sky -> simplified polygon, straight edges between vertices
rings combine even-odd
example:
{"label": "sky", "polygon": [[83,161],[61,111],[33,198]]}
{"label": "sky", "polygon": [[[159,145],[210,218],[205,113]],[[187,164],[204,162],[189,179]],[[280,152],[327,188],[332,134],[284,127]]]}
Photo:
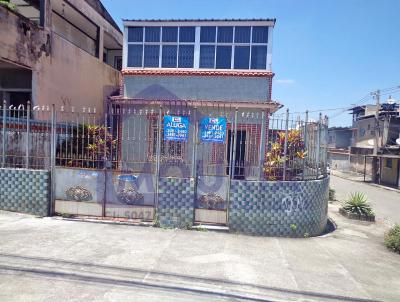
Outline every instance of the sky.
{"label": "sky", "polygon": [[[292,112],[320,111],[330,117],[330,125],[339,126],[350,126],[351,118],[346,109],[330,110],[325,109],[347,108],[354,104],[374,103],[371,97],[360,100],[374,90],[400,86],[400,0],[185,0],[101,0],[105,7],[122,29],[122,19],[195,18],[277,18],[273,36],[273,46],[272,69],[275,74],[272,91],[272,99],[281,103]],[[400,89],[391,96],[400,101]],[[387,99],[389,95],[384,95],[382,101]]]}

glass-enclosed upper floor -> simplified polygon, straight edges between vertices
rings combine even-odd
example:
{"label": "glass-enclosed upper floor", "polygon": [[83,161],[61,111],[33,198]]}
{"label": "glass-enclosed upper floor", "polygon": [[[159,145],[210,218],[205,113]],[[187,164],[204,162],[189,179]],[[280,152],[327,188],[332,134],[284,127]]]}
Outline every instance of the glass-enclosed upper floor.
{"label": "glass-enclosed upper floor", "polygon": [[172,68],[195,69],[271,70],[272,48],[272,30],[275,22],[272,18],[259,21],[250,20],[210,21],[124,21],[124,49],[123,64],[124,68]]}

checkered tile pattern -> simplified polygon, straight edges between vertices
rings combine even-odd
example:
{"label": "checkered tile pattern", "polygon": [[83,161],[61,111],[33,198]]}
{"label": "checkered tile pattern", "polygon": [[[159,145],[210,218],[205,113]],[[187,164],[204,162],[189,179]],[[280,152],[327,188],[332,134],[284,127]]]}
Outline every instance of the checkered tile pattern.
{"label": "checkered tile pattern", "polygon": [[232,181],[230,194],[229,217],[229,227],[231,231],[254,235],[270,236],[302,237],[307,233],[311,236],[319,235],[324,230],[327,220],[329,177],[322,180],[287,182]]}
{"label": "checkered tile pattern", "polygon": [[193,225],[194,213],[194,182],[192,179],[172,178],[160,178],[159,183],[159,195],[157,211],[158,218],[161,226],[168,227],[186,228]]}
{"label": "checkered tile pattern", "polygon": [[50,177],[48,171],[19,169],[11,169],[5,168],[0,170],[0,209],[10,211],[22,212],[42,216],[46,216],[49,214],[50,198]]}

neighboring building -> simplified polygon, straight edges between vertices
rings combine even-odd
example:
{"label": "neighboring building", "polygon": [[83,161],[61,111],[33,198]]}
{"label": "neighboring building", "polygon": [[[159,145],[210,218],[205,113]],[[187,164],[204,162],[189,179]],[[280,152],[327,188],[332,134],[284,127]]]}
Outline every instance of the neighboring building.
{"label": "neighboring building", "polygon": [[349,171],[349,158],[350,154],[349,150],[351,143],[352,135],[352,131],[353,131],[351,127],[332,127],[328,129],[328,162],[331,168],[332,169],[342,171]]}
{"label": "neighboring building", "polygon": [[79,108],[84,107],[96,107],[98,114],[102,112],[103,105],[107,97],[119,87],[120,77],[120,71],[122,64],[122,33],[114,21],[99,0],[11,0],[9,5],[0,5],[0,34],[2,38],[0,42],[0,98],[7,101],[8,106],[26,105],[28,99],[35,106],[49,105],[66,106]]}
{"label": "neighboring building", "polygon": [[[353,117],[353,127],[354,129],[350,154],[351,160],[350,166],[353,171],[362,172],[370,174],[375,170],[378,176],[375,181],[392,186],[400,186],[399,179],[400,167],[399,169],[400,147],[399,141],[400,137],[400,111],[398,103],[385,103],[380,106],[378,123],[376,123],[375,112],[377,106],[373,105],[357,106],[351,109]],[[378,134],[378,151],[377,156],[373,156],[374,143],[376,134]],[[376,166],[373,170],[374,158],[376,158]],[[376,177],[371,175],[373,179]]]}
{"label": "neighboring building", "polygon": [[353,132],[352,128],[348,127],[332,127],[328,129],[328,148],[339,149],[343,149],[348,150],[351,145],[352,132]]}
{"label": "neighboring building", "polygon": [[[190,111],[187,105],[198,110],[198,116],[220,117],[223,110],[223,115],[234,114],[235,109],[247,110],[248,114],[265,112],[267,116],[280,108],[279,104],[271,100],[272,79],[274,75],[272,71],[272,37],[275,19],[254,19],[200,20],[124,20],[123,71],[123,83],[120,96],[110,98],[113,103],[142,105],[150,101],[159,105],[172,106],[170,113]],[[238,119],[238,139],[237,146],[243,146],[236,158],[237,162],[251,161],[253,166],[259,170],[259,139],[262,125],[239,125],[245,117],[241,115]],[[228,119],[228,134],[223,144],[211,143],[204,147],[204,154],[210,154],[212,158],[220,157],[222,161],[229,161],[229,143],[232,120]],[[143,149],[126,146],[122,148],[141,154],[155,153],[156,132],[149,131],[148,143],[152,146],[141,145]],[[184,149],[179,141],[168,150],[174,150],[173,154],[166,152],[165,156],[179,157],[183,162],[191,160],[185,158]],[[135,122],[124,119],[123,131],[134,134],[134,125],[140,122],[137,117]],[[142,123],[147,124],[143,127],[151,127],[152,119],[144,117]],[[241,177],[246,177],[250,174],[241,170]],[[178,108],[182,105],[182,101],[187,102],[182,111]],[[165,149],[162,141],[161,152]]]}

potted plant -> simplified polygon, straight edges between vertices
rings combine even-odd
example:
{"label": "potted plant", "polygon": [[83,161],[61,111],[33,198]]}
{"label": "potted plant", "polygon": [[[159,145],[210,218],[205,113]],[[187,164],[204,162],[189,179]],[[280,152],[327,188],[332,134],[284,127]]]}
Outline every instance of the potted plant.
{"label": "potted plant", "polygon": [[375,221],[375,216],[371,206],[367,201],[366,197],[363,193],[357,192],[351,194],[347,200],[343,203],[339,211],[342,215],[348,218],[353,219],[367,221]]}

